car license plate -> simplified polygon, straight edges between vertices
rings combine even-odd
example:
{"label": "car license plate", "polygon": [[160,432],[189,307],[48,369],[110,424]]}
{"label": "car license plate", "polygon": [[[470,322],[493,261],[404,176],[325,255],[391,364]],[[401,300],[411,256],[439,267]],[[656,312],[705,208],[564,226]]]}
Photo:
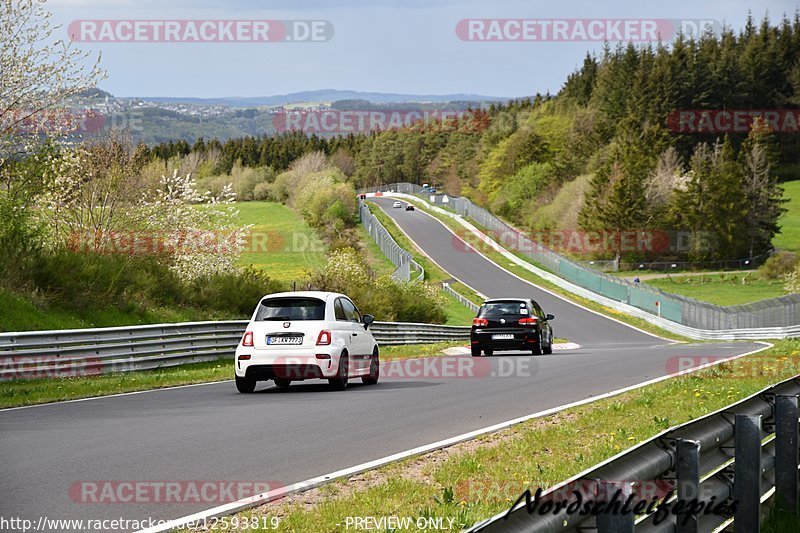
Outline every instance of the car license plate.
{"label": "car license plate", "polygon": [[492,335],[492,340],[509,340],[514,339],[514,335],[512,334],[496,334]]}
{"label": "car license plate", "polygon": [[267,336],[267,345],[298,345],[302,344],[302,337],[298,336],[286,337],[271,336]]}

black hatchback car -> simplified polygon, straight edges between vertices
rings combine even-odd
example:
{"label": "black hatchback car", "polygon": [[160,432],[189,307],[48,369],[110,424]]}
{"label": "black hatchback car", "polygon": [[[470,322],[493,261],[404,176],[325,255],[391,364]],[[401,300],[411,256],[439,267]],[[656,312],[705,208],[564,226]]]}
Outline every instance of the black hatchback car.
{"label": "black hatchback car", "polygon": [[515,298],[487,299],[480,308],[471,328],[471,356],[480,356],[482,350],[488,357],[496,350],[530,350],[535,355],[552,354],[553,332],[549,322],[554,319],[553,315],[544,313],[538,303],[531,299]]}

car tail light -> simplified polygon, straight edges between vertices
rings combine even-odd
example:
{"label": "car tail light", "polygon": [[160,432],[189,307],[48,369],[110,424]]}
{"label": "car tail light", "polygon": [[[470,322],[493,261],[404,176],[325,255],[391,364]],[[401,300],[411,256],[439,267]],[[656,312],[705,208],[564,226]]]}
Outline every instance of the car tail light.
{"label": "car tail light", "polygon": [[317,346],[324,345],[331,345],[331,332],[328,330],[322,330],[319,334],[316,344]]}
{"label": "car tail light", "polygon": [[473,325],[479,327],[484,326],[488,326],[488,320],[484,318],[474,318],[473,321]]}
{"label": "car tail light", "polygon": [[242,338],[241,345],[244,346],[248,347],[252,347],[254,346],[253,339],[253,332],[251,331],[246,331]]}
{"label": "car tail light", "polygon": [[249,360],[251,359],[251,355],[247,354],[243,355],[241,355],[237,358],[241,361],[242,360]]}
{"label": "car tail light", "polygon": [[519,319],[519,324],[522,325],[536,325],[537,323],[537,319],[532,317],[527,317]]}

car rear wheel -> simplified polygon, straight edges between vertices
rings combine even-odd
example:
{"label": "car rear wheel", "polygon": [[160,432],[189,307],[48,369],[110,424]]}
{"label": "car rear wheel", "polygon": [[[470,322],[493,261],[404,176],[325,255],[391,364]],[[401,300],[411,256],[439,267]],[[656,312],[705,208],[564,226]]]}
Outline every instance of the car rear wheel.
{"label": "car rear wheel", "polygon": [[543,353],[542,340],[541,333],[539,333],[538,336],[538,341],[534,347],[532,349],[532,354],[535,355],[543,355],[544,351]]}
{"label": "car rear wheel", "polygon": [[481,350],[478,346],[474,346],[474,344],[471,348],[471,355],[474,357],[480,357],[481,353]]}
{"label": "car rear wheel", "polygon": [[362,383],[368,385],[372,385],[377,384],[379,380],[380,366],[378,349],[379,348],[375,347],[372,354],[370,362],[370,372],[368,376],[362,376]]}
{"label": "car rear wheel", "polygon": [[253,378],[242,377],[236,376],[235,381],[237,389],[240,393],[252,393],[256,386],[257,381]]}
{"label": "car rear wheel", "polygon": [[288,379],[276,378],[274,380],[276,387],[281,388],[286,388],[290,386],[291,382],[292,381]]}
{"label": "car rear wheel", "polygon": [[550,342],[545,346],[547,347],[543,347],[543,354],[548,355],[552,354],[553,349],[552,344],[552,336],[550,340]]}
{"label": "car rear wheel", "polygon": [[339,364],[337,374],[334,378],[329,379],[329,384],[332,389],[335,390],[341,391],[346,389],[349,376],[348,354],[345,350],[339,358]]}

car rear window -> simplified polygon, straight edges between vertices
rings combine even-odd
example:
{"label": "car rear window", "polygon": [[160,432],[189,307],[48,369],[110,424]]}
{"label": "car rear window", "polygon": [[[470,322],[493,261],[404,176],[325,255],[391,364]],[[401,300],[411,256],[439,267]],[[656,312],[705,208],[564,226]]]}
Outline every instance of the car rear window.
{"label": "car rear window", "polygon": [[531,311],[529,308],[529,304],[523,301],[498,301],[484,303],[479,310],[479,316],[483,317],[500,316],[521,316],[530,315]]}
{"label": "car rear window", "polygon": [[256,314],[255,320],[259,321],[280,320],[294,321],[309,320],[324,320],[325,310],[325,302],[321,300],[313,298],[304,298],[290,297],[288,298],[269,298],[261,301]]}

